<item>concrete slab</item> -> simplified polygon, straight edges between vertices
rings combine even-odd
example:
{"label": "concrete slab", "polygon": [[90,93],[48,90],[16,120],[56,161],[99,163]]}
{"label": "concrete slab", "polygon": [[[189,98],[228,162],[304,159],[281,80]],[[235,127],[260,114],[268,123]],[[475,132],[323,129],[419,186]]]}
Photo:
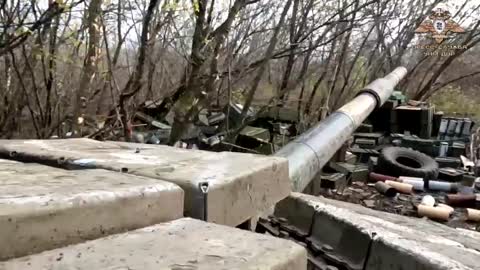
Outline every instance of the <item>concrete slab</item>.
{"label": "concrete slab", "polygon": [[[31,161],[68,168],[99,168],[127,172],[131,174],[165,180],[179,185],[185,192],[185,215],[203,220],[206,215],[208,221],[226,225],[237,226],[252,217],[272,207],[275,203],[288,196],[291,189],[288,174],[288,161],[283,158],[241,153],[222,152],[218,153],[205,151],[180,149],[167,146],[114,142],[100,142],[88,139],[66,139],[62,140],[0,140],[0,156],[25,161]],[[208,194],[206,197],[199,186],[203,183],[208,183]]]}
{"label": "concrete slab", "polygon": [[247,231],[209,223],[193,219],[184,218],[178,220],[103,238],[76,245],[70,246],[0,263],[0,269],[7,270],[49,269],[53,270],[74,269],[80,270],[105,269],[177,270],[202,270],[234,269],[251,270],[255,269],[296,270],[307,270],[307,254],[304,248],[290,241],[254,233]]}
{"label": "concrete slab", "polygon": [[[287,218],[293,225],[307,232],[311,231],[311,237],[319,246],[326,245],[331,246],[333,254],[356,269],[363,269],[363,263],[367,260],[366,269],[380,270],[387,269],[421,269],[479,269],[480,237],[479,233],[456,229],[431,221],[424,219],[406,217],[373,210],[362,206],[329,199],[296,193],[292,193],[289,197],[278,204],[275,213],[278,216]],[[370,255],[367,257],[369,245],[371,245]]]}
{"label": "concrete slab", "polygon": [[183,190],[175,184],[160,180],[97,169],[91,170],[68,171],[37,164],[27,164],[0,159],[0,259],[17,257],[105,236],[110,234],[123,232],[183,217]]}

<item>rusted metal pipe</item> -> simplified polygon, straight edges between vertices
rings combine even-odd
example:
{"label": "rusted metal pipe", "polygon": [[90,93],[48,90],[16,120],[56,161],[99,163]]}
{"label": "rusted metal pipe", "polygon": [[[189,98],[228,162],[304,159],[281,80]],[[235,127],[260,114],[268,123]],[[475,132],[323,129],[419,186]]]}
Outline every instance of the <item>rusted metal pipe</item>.
{"label": "rusted metal pipe", "polygon": [[289,174],[292,185],[292,190],[296,192],[302,192],[321,169],[374,109],[380,107],[391,95],[394,88],[407,73],[407,69],[403,67],[398,67],[384,78],[377,79],[364,87],[355,98],[325,119],[289,143],[284,147],[278,151],[275,155],[287,158],[289,162]]}
{"label": "rusted metal pipe", "polygon": [[393,197],[397,194],[397,190],[391,186],[381,181],[378,181],[375,185],[376,190],[380,193],[388,197]]}
{"label": "rusted metal pipe", "polygon": [[394,181],[398,181],[398,179],[396,177],[380,174],[372,172],[370,173],[369,174],[369,180],[372,182],[379,182],[377,181],[385,182],[387,180]]}
{"label": "rusted metal pipe", "polygon": [[476,204],[478,197],[476,194],[449,194],[445,196],[445,200],[448,205],[453,206],[473,206]]}

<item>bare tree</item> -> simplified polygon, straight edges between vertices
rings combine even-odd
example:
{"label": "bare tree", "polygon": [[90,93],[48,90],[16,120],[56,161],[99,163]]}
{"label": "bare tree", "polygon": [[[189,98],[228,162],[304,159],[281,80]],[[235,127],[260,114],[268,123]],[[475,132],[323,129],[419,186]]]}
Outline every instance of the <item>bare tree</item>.
{"label": "bare tree", "polygon": [[[199,0],[185,1],[171,0],[129,1],[75,0],[53,1],[20,0],[16,1],[0,1],[0,82],[0,137],[17,137],[48,138],[54,135],[65,138],[70,130],[77,136],[99,137],[130,140],[133,117],[147,99],[160,102],[156,120],[173,123],[170,144],[177,143],[194,124],[203,108],[224,107],[232,102],[243,104],[241,123],[228,123],[220,128],[233,139],[241,129],[255,119],[246,114],[254,106],[260,114],[278,106],[297,111],[298,119],[307,127],[321,119],[340,106],[366,83],[400,65],[409,66],[408,76],[398,88],[416,99],[426,100],[450,86],[460,87],[467,94],[476,89],[480,66],[470,60],[478,54],[480,37],[478,19],[480,5],[467,0],[461,1],[451,8],[452,18],[466,29],[467,33],[447,42],[464,46],[449,56],[426,56],[414,45],[432,41],[415,33],[415,29],[443,1],[439,0],[354,0],[297,0],[279,1],[257,0]],[[82,115],[83,123],[77,121]]]}

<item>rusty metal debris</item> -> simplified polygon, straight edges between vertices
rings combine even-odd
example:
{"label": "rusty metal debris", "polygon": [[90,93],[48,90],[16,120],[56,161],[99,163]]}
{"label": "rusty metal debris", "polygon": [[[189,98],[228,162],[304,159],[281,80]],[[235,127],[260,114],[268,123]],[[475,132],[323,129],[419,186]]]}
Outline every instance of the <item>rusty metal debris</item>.
{"label": "rusty metal debris", "polygon": [[[198,117],[175,147],[216,151],[233,151],[286,157],[289,162],[289,172],[293,190],[361,204],[367,207],[403,215],[420,216],[418,207],[425,196],[432,196],[436,203],[426,205],[439,212],[442,204],[446,205],[452,202],[448,196],[469,196],[480,191],[480,181],[476,181],[480,173],[480,153],[478,145],[480,141],[480,130],[474,130],[474,120],[461,116],[447,116],[435,110],[435,106],[426,102],[410,100],[395,87],[407,72],[401,66],[385,77],[376,80],[368,85],[352,100],[324,120],[302,134],[297,133],[306,129],[297,112],[287,107],[272,107],[262,111],[253,106],[246,114],[246,119],[242,119],[243,105],[233,102],[222,108],[213,107],[201,110]],[[158,103],[150,102],[134,115],[132,126],[132,137],[135,142],[151,144],[168,144],[173,122],[172,114],[165,116],[158,112]],[[385,166],[385,148],[406,149],[394,161],[396,170]],[[454,211],[449,210],[447,223],[452,226],[471,227],[458,224],[458,217],[465,214],[465,208],[453,204]],[[228,127],[240,124],[245,120],[250,121],[233,141],[228,140]],[[425,165],[426,156],[429,160],[431,171],[421,175],[410,173]],[[423,158],[419,159],[411,156],[412,150],[422,153]],[[281,236],[291,237],[287,228]]]}
{"label": "rusty metal debris", "polygon": [[[226,150],[238,152],[245,152],[270,155],[274,153],[284,145],[290,141],[292,137],[296,136],[296,122],[287,117],[282,113],[272,118],[272,114],[268,114],[256,115],[257,111],[254,107],[248,110],[245,121],[249,121],[255,119],[250,125],[244,127],[239,133],[235,141],[226,141],[227,133],[225,130],[232,126],[241,124],[241,112],[243,108],[241,104],[232,102],[223,109],[214,108],[201,110],[195,122],[190,125],[180,141],[173,145],[176,147],[190,149],[198,149],[214,151],[222,151]],[[162,117],[157,108],[159,103],[147,102],[141,110],[137,112],[132,120],[131,131],[131,135],[133,142],[151,144],[168,144],[172,129],[173,117],[172,113]],[[157,115],[163,122],[156,119]]]}
{"label": "rusty metal debris", "polygon": [[393,196],[397,195],[397,190],[391,186],[381,181],[378,181],[375,185],[375,189],[376,187],[377,191],[384,195],[388,197],[395,197]]}
{"label": "rusty metal debris", "polygon": [[[351,136],[351,142],[344,151],[355,155],[354,162],[338,161],[343,153],[338,153],[321,172],[320,179],[335,173],[344,173],[347,177],[347,186],[340,188],[334,185],[323,185],[319,194],[326,197],[359,204],[378,210],[414,217],[426,217],[449,226],[477,230],[478,226],[473,222],[480,222],[480,206],[479,202],[480,182],[480,146],[480,129],[474,132],[473,128],[475,124],[471,118],[446,116],[441,112],[435,111],[435,106],[426,102],[408,101],[396,91],[384,105],[373,112],[358,128]],[[392,164],[395,163],[396,168],[385,167],[384,149],[392,149],[391,146],[402,146],[402,155],[392,157]],[[352,177],[355,167],[365,168],[366,172],[358,177]],[[414,173],[424,166],[426,159],[432,166],[425,168],[425,174]]]}

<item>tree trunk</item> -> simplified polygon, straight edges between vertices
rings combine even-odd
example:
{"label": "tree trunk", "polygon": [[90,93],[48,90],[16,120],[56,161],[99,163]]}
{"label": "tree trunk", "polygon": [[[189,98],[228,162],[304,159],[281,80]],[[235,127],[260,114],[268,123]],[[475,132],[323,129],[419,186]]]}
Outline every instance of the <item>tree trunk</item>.
{"label": "tree trunk", "polygon": [[[73,122],[74,132],[77,132],[80,127],[78,121],[79,117],[83,117],[87,112],[87,99],[90,93],[91,84],[95,78],[97,70],[97,66],[99,59],[100,47],[99,49],[101,24],[100,17],[102,14],[101,5],[103,0],[92,0],[88,7],[88,15],[86,23],[88,28],[88,32],[89,38],[82,72],[79,84],[73,105]],[[81,133],[77,135],[81,135]]]}

